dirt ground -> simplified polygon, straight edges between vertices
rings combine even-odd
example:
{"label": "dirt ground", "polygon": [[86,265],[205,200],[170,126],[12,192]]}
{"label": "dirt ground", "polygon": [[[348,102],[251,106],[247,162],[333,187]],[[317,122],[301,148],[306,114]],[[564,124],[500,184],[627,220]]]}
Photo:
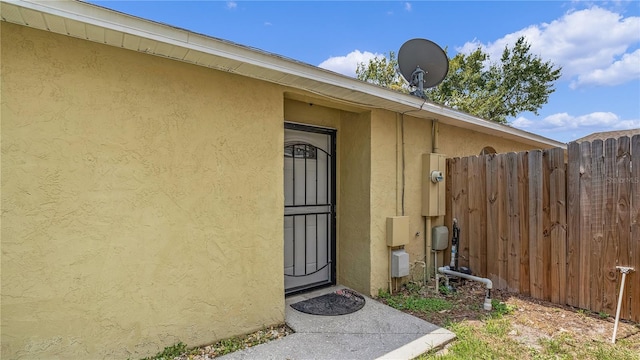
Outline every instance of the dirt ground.
{"label": "dirt ground", "polygon": [[[594,341],[609,342],[613,333],[614,317],[603,318],[597,314],[567,306],[558,305],[503,291],[491,291],[492,298],[505,303],[514,310],[509,316],[513,329],[508,335],[515,340],[534,348],[539,347],[539,340],[545,338],[549,339],[565,333],[575,339],[577,343]],[[445,326],[449,323],[466,320],[470,323],[479,322],[488,314],[482,308],[485,291],[484,285],[476,282],[464,281],[455,284],[456,291],[449,294],[435,293],[433,286],[422,291],[426,297],[437,297],[445,299],[454,305],[452,309],[431,313],[418,313],[414,315],[440,326]],[[616,339],[626,339],[632,343],[634,348],[640,353],[640,324],[620,321]]]}

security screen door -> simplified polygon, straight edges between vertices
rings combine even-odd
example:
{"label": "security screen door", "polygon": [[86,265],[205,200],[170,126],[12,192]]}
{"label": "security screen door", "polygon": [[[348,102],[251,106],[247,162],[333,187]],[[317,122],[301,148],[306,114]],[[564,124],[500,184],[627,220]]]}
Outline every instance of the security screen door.
{"label": "security screen door", "polygon": [[335,191],[335,130],[319,128],[296,124],[285,123],[284,161],[284,195],[285,199],[284,220],[284,269],[285,293],[289,294],[327,285],[335,284]]}

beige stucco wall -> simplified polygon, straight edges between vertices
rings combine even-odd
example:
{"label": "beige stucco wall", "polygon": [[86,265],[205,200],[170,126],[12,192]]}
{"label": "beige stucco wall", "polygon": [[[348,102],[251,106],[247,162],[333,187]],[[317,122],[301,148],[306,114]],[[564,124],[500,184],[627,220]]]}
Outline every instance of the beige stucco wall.
{"label": "beige stucco wall", "polygon": [[[179,341],[195,346],[284,321],[282,188],[283,92],[275,86],[220,72],[1,22],[1,130],[2,214],[1,303],[2,358],[136,358],[149,355]],[[249,89],[260,96],[246,97]]]}
{"label": "beige stucco wall", "polygon": [[493,147],[497,153],[504,153],[513,151],[518,152],[533,149],[537,147],[495,136],[491,136],[466,129],[461,127],[439,124],[439,152],[447,155],[448,158],[455,157],[462,157],[475,155],[479,155],[482,149],[487,146]]}

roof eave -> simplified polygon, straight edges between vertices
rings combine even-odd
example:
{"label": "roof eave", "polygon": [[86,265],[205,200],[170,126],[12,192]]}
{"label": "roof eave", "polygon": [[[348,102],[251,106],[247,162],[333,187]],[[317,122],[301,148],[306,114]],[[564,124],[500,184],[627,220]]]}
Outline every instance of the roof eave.
{"label": "roof eave", "polygon": [[[369,108],[379,108],[401,113],[411,111],[411,116],[438,121],[442,123],[537,146],[566,148],[566,144],[508,126],[489,121],[408,95],[374,85],[311,65],[259,50],[159,23],[143,19],[79,1],[61,2],[30,0],[2,0],[2,20],[53,32],[177,60],[266,81],[310,92],[331,99],[342,101]],[[64,26],[50,26],[56,21],[62,21]],[[95,30],[103,29],[104,33]]]}

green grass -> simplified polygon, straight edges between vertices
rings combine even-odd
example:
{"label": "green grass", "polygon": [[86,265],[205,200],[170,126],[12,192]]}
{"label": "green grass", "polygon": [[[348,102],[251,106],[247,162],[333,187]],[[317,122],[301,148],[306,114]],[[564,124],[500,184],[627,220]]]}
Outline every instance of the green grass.
{"label": "green grass", "polygon": [[388,305],[399,310],[420,313],[436,312],[453,308],[452,304],[445,300],[438,298],[427,298],[413,293],[408,296],[401,293],[393,295],[391,295],[387,292],[379,291],[379,298],[383,298]]}
{"label": "green grass", "polygon": [[432,352],[419,356],[417,360],[435,359],[446,360],[481,359],[508,359],[521,360],[525,359],[546,360],[582,359],[605,360],[640,360],[640,354],[635,350],[623,339],[618,341],[616,345],[604,342],[595,341],[580,344],[569,335],[564,333],[548,339],[539,339],[540,348],[529,347],[507,336],[511,330],[511,326],[509,316],[496,318],[487,316],[480,327],[472,325],[466,322],[452,323],[447,328],[456,334],[457,338],[448,348],[446,354],[438,355]]}
{"label": "green grass", "polygon": [[164,350],[153,356],[144,358],[141,360],[173,360],[175,357],[179,356],[186,351],[187,345],[181,342],[164,348]]}

